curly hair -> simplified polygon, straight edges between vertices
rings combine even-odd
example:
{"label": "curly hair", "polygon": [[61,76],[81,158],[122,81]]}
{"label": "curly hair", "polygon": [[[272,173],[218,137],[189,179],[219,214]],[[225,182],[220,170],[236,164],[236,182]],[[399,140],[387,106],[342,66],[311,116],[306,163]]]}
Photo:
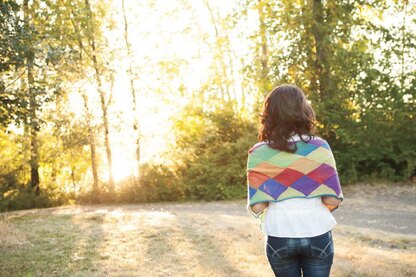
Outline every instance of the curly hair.
{"label": "curly hair", "polygon": [[[296,145],[288,139],[293,135],[298,134],[302,141],[306,142],[310,140],[311,136],[315,135],[316,123],[315,112],[307,101],[304,92],[295,85],[285,84],[275,88],[266,96],[260,120],[260,124],[258,137],[259,141],[266,141],[270,147],[276,149],[293,153],[297,150]],[[309,140],[305,141],[301,135],[307,135]],[[290,147],[293,143],[294,149]]]}

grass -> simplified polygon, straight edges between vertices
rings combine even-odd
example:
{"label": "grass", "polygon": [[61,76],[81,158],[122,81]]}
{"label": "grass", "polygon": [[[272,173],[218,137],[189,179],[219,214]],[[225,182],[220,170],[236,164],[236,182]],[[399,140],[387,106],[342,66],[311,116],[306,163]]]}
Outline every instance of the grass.
{"label": "grass", "polygon": [[[118,206],[74,206],[13,212],[3,215],[0,221],[0,276],[248,276],[273,276],[264,253],[264,238],[256,221],[247,214],[242,201],[223,201],[207,203],[166,203]],[[336,254],[331,276],[416,276],[416,240],[414,236],[397,234],[339,225],[333,230]]]}

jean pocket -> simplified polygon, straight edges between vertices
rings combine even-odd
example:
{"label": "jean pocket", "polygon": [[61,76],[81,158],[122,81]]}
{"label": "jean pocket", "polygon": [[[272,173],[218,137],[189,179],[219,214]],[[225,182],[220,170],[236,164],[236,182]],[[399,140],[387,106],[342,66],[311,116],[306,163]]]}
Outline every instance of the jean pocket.
{"label": "jean pocket", "polygon": [[283,238],[275,237],[268,236],[266,244],[266,254],[269,260],[275,260],[288,257],[288,251],[287,238]]}
{"label": "jean pocket", "polygon": [[334,253],[334,248],[332,236],[332,233],[333,232],[329,231],[319,236],[311,237],[309,238],[309,242],[311,251],[311,255],[312,257],[324,259]]}

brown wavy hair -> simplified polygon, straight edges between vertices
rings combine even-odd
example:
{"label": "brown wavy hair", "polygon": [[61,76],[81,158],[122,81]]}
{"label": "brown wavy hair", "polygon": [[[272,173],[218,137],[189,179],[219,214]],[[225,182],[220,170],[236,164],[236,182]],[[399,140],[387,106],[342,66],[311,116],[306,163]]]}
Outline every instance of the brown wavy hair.
{"label": "brown wavy hair", "polygon": [[[258,137],[259,141],[266,141],[270,147],[276,149],[293,153],[297,150],[296,145],[288,139],[293,135],[298,134],[303,142],[309,141],[316,131],[316,123],[315,112],[307,101],[304,92],[295,85],[285,84],[275,88],[266,96],[260,120],[260,124]],[[307,135],[308,139],[305,141],[302,135]]]}

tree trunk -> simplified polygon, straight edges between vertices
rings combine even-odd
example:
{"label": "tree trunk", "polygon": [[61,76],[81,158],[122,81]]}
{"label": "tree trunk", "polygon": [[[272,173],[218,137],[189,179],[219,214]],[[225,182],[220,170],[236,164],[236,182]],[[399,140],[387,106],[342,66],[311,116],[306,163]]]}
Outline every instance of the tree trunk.
{"label": "tree trunk", "polygon": [[327,96],[329,92],[330,82],[330,65],[328,59],[328,55],[330,55],[330,51],[328,35],[328,30],[326,25],[324,21],[324,8],[322,0],[312,0],[312,7],[313,15],[312,28],[311,30],[315,41],[316,55],[315,65],[319,83],[318,85],[319,89],[320,101],[323,102]]}
{"label": "tree trunk", "polygon": [[86,114],[86,118],[88,130],[88,138],[90,147],[91,159],[91,163],[93,175],[93,186],[92,191],[95,196],[98,192],[99,194],[98,179],[98,175],[96,159],[96,146],[94,133],[91,124],[91,116],[88,105],[88,99],[86,94],[82,92],[82,96],[84,101],[84,106]]}
{"label": "tree trunk", "polygon": [[[101,107],[104,126],[104,135],[106,152],[108,165],[109,177],[108,181],[109,191],[110,193],[114,192],[114,182],[112,168],[112,154],[110,145],[109,134],[109,127],[108,112],[107,105],[105,101],[104,91],[103,91],[102,87],[101,78],[98,72],[97,67],[96,69],[96,80],[98,84],[98,89],[100,96]],[[94,66],[98,67],[98,66],[95,61]],[[92,57],[95,58],[95,55]]]}
{"label": "tree trunk", "polygon": [[261,95],[267,94],[271,88],[269,76],[269,71],[270,71],[268,63],[268,53],[267,32],[267,28],[265,24],[265,16],[264,14],[265,4],[263,0],[258,0],[258,10],[259,20],[260,42],[260,51],[261,49],[260,58],[261,67],[260,72],[260,91]]}
{"label": "tree trunk", "polygon": [[[40,192],[39,183],[40,185],[39,168],[39,151],[37,134],[39,129],[39,124],[36,113],[37,107],[36,97],[36,93],[34,89],[35,82],[33,74],[33,70],[34,54],[31,42],[27,41],[28,45],[26,55],[27,84],[27,89],[29,101],[28,126],[30,145],[30,158],[29,162],[31,170],[30,186],[37,196]],[[24,22],[26,30],[29,30],[30,26],[29,9],[29,5],[28,0],[24,0],[23,4]]]}
{"label": "tree trunk", "polygon": [[[229,79],[226,70],[228,66],[225,63],[224,56],[222,52],[224,44],[224,38],[220,36],[217,19],[210,5],[209,0],[205,0],[204,3],[210,14],[211,20],[213,24],[215,31],[216,43],[216,47],[219,53],[215,53],[218,61],[219,59],[219,68],[218,70],[220,75],[221,81],[221,86],[220,84],[221,92],[221,99],[223,103],[230,103],[232,99],[230,92],[229,85]],[[225,100],[227,97],[227,101]]]}
{"label": "tree trunk", "polygon": [[322,0],[309,0],[308,4],[312,6],[312,17],[311,32],[313,36],[316,55],[314,63],[315,73],[316,77],[313,86],[318,92],[318,103],[315,103],[318,113],[317,120],[323,124],[324,128],[320,131],[325,138],[330,142],[335,140],[336,136],[332,127],[333,120],[329,121],[329,117],[325,115],[329,110],[342,110],[342,108],[337,106],[340,104],[331,94],[330,65],[329,57],[331,54],[330,40],[329,38],[331,29],[328,26],[327,22],[329,15],[329,8],[326,8]]}
{"label": "tree trunk", "polygon": [[[93,184],[92,191],[95,196],[99,195],[98,196],[99,200],[100,191],[98,175],[98,170],[96,154],[96,144],[95,135],[92,126],[91,118],[91,114],[89,110],[88,102],[88,98],[86,94],[82,92],[79,92],[82,96],[84,103],[84,107],[86,115],[86,119],[88,131],[88,140],[90,148],[91,164],[93,176]],[[79,66],[82,66],[83,54],[82,56],[83,51],[87,52],[82,41],[81,34],[77,26],[75,21],[71,19],[71,22],[74,28],[74,33],[78,34],[77,38],[80,51],[79,52],[79,59],[81,62]],[[73,14],[75,12],[69,7],[69,8]]]}
{"label": "tree trunk", "polygon": [[233,100],[236,102],[235,111],[236,112],[238,112],[238,104],[236,90],[236,83],[234,74],[235,74],[234,66],[231,48],[230,45],[230,39],[228,33],[227,33],[225,37],[226,49],[226,51],[229,62],[228,68],[230,69],[230,80],[229,80],[231,87]]}
{"label": "tree trunk", "polygon": [[[140,159],[141,161],[140,152],[141,145],[140,141],[141,137],[140,123],[137,114],[137,104],[136,91],[134,85],[134,80],[132,70],[132,64],[130,61],[127,74],[128,73],[130,80],[129,85],[130,83],[130,89],[132,97],[132,110],[134,118],[133,119],[133,134],[137,134],[136,145],[136,149],[135,153],[137,165],[137,176],[140,177]],[[124,21],[124,36],[127,54],[131,62],[132,56],[131,47],[128,36],[128,23],[126,15],[125,6],[125,0],[122,0],[122,10]]]}
{"label": "tree trunk", "polygon": [[[93,65],[95,73],[94,75],[98,86],[98,90],[100,98],[102,114],[104,129],[104,133],[105,145],[107,157],[109,177],[108,182],[108,187],[111,194],[114,190],[114,181],[112,169],[112,154],[110,144],[109,133],[108,107],[105,98],[105,94],[103,88],[101,77],[100,69],[100,65],[98,63],[96,53],[96,49],[94,33],[94,29],[91,25],[88,32],[90,45],[92,50],[92,57]],[[93,17],[92,14],[92,10],[90,5],[89,0],[84,0],[89,13],[91,21]]]}

